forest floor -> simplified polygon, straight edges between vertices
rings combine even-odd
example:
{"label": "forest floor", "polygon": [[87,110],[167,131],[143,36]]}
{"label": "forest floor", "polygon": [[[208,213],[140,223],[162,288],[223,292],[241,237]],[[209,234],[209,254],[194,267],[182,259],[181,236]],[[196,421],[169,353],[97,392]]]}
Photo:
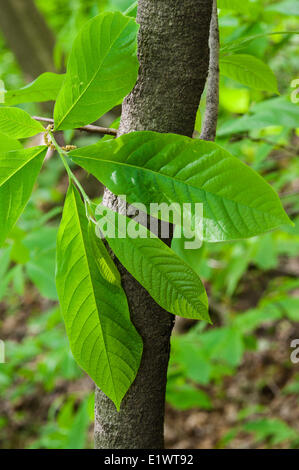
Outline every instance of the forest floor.
{"label": "forest floor", "polygon": [[[260,412],[261,408],[268,418],[282,420],[299,432],[299,406],[298,393],[286,392],[288,383],[292,383],[299,370],[299,365],[290,366],[289,358],[291,338],[299,338],[299,325],[286,320],[276,322],[271,332],[262,328],[256,333],[265,343],[271,340],[271,351],[247,352],[241,365],[234,376],[225,378],[222,384],[210,385],[204,389],[212,399],[214,409],[207,411],[196,409],[179,411],[167,405],[165,431],[167,448],[192,449],[201,449],[225,447],[242,448],[254,448],[265,447],[265,443],[259,444],[253,434],[245,432],[241,429],[242,417],[246,417],[247,410]],[[92,391],[93,387],[90,379],[85,375],[75,381],[59,380],[52,391],[45,393],[41,384],[33,388],[32,392],[11,401],[2,395],[0,402],[0,417],[6,419],[5,433],[0,436],[0,448],[24,448],[31,444],[38,435],[38,429],[47,423],[50,405],[59,397],[71,395],[75,393],[79,400]],[[32,310],[47,310],[52,302],[42,300],[33,287],[27,290],[19,314],[5,316],[5,303],[0,304],[1,334],[4,340],[22,342],[27,334],[27,322]],[[92,447],[92,424],[88,432],[88,446]],[[286,442],[274,447],[289,447]]]}
{"label": "forest floor", "polygon": [[[292,383],[299,370],[298,366],[289,367],[290,343],[290,338],[299,338],[299,325],[291,324],[288,320],[276,323],[271,340],[273,346],[271,351],[250,352],[246,353],[242,364],[234,376],[225,378],[222,386],[209,386],[206,390],[213,402],[214,409],[208,411],[196,410],[179,411],[167,406],[165,431],[166,437],[166,446],[170,448],[188,449],[231,448],[265,448],[265,443],[258,444],[254,435],[242,430],[242,417],[246,418],[247,411],[253,411],[252,418],[256,410],[256,417],[261,410],[272,420],[277,419],[282,420],[299,432],[299,401],[298,394],[285,393],[288,383]],[[259,331],[260,339],[269,340],[269,335],[263,331]],[[289,443],[285,442],[284,444],[275,445],[275,447],[288,448]]]}

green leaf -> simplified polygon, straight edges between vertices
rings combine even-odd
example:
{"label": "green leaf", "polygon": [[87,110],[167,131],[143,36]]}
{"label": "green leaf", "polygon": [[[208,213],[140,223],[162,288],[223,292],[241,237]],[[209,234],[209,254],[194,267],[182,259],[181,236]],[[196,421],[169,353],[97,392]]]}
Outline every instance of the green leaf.
{"label": "green leaf", "polygon": [[270,93],[275,93],[279,94],[277,82],[276,78],[269,66],[256,57],[246,54],[235,54],[222,57],[220,60],[220,72],[224,75],[250,88],[267,91]]}
{"label": "green leaf", "polygon": [[37,177],[40,170],[47,151],[47,146],[40,146],[27,149],[8,152],[0,154],[0,224],[1,228],[0,241],[0,246],[4,241],[23,211],[29,199]]}
{"label": "green leaf", "polygon": [[229,365],[233,367],[237,366],[241,363],[244,351],[244,347],[242,335],[238,329],[234,327],[221,327],[223,328],[214,329],[207,331],[200,336],[201,348],[202,352],[207,351],[209,355],[210,360],[213,359]]}
{"label": "green leaf", "polygon": [[138,1],[139,0],[137,0],[133,2],[132,3],[124,12],[125,15],[134,17],[135,19],[137,15]]}
{"label": "green leaf", "polygon": [[72,352],[79,365],[87,372],[97,385],[115,404],[118,410],[123,397],[136,377],[142,353],[142,341],[131,322],[125,294],[121,287],[118,273],[101,241],[97,240],[93,229],[88,223],[85,212],[85,208],[76,189],[71,184],[67,194],[57,244],[57,268],[56,281],[58,293]]}
{"label": "green leaf", "polygon": [[197,342],[193,341],[187,335],[174,335],[171,344],[172,358],[173,362],[183,368],[184,375],[195,382],[202,385],[207,385],[211,379],[212,365],[210,358],[206,357]]}
{"label": "green leaf", "polygon": [[18,139],[30,137],[45,131],[43,126],[38,122],[31,118],[29,114],[21,109],[17,108],[4,107],[0,107],[0,132],[9,137],[16,139]]}
{"label": "green leaf", "polygon": [[[171,243],[171,247],[174,252],[181,258],[200,276],[200,267],[201,269],[200,263],[202,250],[201,248],[194,250],[185,249],[185,244],[187,240],[183,237],[176,237],[174,236]],[[181,229],[178,225],[175,228],[175,234],[178,229],[181,233]]]}
{"label": "green leaf", "polygon": [[259,39],[266,38],[271,36],[282,35],[291,35],[295,34],[295,35],[299,34],[299,32],[297,31],[274,31],[276,32],[261,33],[252,35],[244,38],[231,41],[230,41],[223,45],[220,49],[220,54],[231,52],[239,50],[246,48],[251,48],[254,46],[249,44],[254,41],[255,41],[255,45],[256,44],[261,41],[256,41]]}
{"label": "green leaf", "polygon": [[[157,303],[170,313],[187,318],[204,320],[210,322],[207,296],[203,285],[197,274],[166,245],[156,236],[134,220],[114,212],[99,204],[98,208],[104,217],[103,221],[109,225],[108,233],[106,238],[111,248],[122,264],[149,293]],[[130,238],[126,236],[128,232],[139,233],[139,238]],[[109,233],[116,234],[113,238]],[[114,231],[109,232],[110,228]]]}
{"label": "green leaf", "polygon": [[0,134],[0,140],[1,152],[8,152],[14,150],[22,149],[22,145],[21,144],[18,140],[11,137],[9,137],[1,133]]}
{"label": "green leaf", "polygon": [[58,74],[47,72],[48,73],[41,74],[36,80],[24,87],[20,89],[12,90],[7,91],[5,95],[5,104],[12,106],[22,103],[51,101],[56,99],[66,76],[62,74]]}
{"label": "green leaf", "polygon": [[189,384],[173,384],[171,383],[167,385],[167,391],[166,398],[167,402],[171,404],[175,408],[179,410],[186,410],[194,408],[197,409],[206,409],[208,410],[212,408],[212,404],[208,395],[204,391],[200,390]]}
{"label": "green leaf", "polygon": [[[125,135],[116,139],[73,151],[69,154],[73,161],[81,166],[96,177],[116,195],[126,195],[129,203],[143,202],[148,208],[151,203],[203,203],[203,235],[198,227],[198,235],[207,241],[213,242],[251,237],[290,222],[282,206],[278,196],[268,183],[254,171],[215,143],[201,141],[173,134],[163,134],[142,131]],[[191,227],[193,222],[192,211],[184,210],[184,223]]]}
{"label": "green leaf", "polygon": [[130,92],[137,78],[138,66],[137,53],[136,55],[137,43],[136,39],[138,27],[134,18],[127,17],[118,12],[107,12],[96,17],[87,22],[75,40],[68,64],[66,79],[57,99],[54,114],[55,125],[56,129],[71,129],[88,124],[96,120],[116,105]]}
{"label": "green leaf", "polygon": [[84,449],[86,444],[87,435],[90,422],[88,412],[88,401],[86,398],[81,404],[74,417],[72,424],[68,428],[67,438],[66,445],[63,447],[66,449]]}

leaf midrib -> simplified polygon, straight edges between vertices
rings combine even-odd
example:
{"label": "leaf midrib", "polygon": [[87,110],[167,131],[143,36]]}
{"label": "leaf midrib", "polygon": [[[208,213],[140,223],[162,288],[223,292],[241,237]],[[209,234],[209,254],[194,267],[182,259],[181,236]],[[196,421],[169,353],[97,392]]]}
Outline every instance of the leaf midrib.
{"label": "leaf midrib", "polygon": [[99,325],[104,345],[104,352],[106,356],[108,365],[109,367],[110,375],[113,387],[115,401],[118,403],[117,394],[111,367],[110,360],[107,350],[107,346],[103,331],[103,328],[100,319],[97,302],[96,303],[95,289],[94,284],[92,278],[90,265],[85,246],[82,228],[79,215],[76,198],[73,189],[72,191],[72,195],[76,209],[76,216],[80,230],[80,236],[83,249],[87,263],[88,269],[88,273],[90,281],[92,288],[92,294],[96,308],[97,312],[97,316],[99,321]]}
{"label": "leaf midrib", "polygon": [[191,188],[202,191],[215,197],[221,199],[225,200],[229,202],[237,204],[241,206],[257,212],[262,214],[266,213],[272,217],[277,218],[268,212],[263,211],[240,202],[235,201],[226,197],[221,196],[205,189],[200,188],[187,183],[183,180],[177,179],[172,176],[166,175],[147,168],[126,163],[115,161],[108,160],[104,159],[98,159],[93,157],[87,156],[69,156],[73,159],[83,159],[99,162],[103,161],[109,164],[114,164],[118,165],[122,167],[129,167],[134,168],[138,170],[143,170],[158,176],[163,176],[172,180],[177,183],[181,183],[185,184]]}
{"label": "leaf midrib", "polygon": [[[184,299],[191,309],[193,311],[198,312],[197,307],[193,302],[193,300],[190,295],[186,295],[179,290],[175,280],[170,276],[167,270],[159,269],[162,264],[157,264],[151,263],[152,269],[157,271],[167,283],[171,285],[173,290],[179,293],[182,299]],[[167,249],[163,246],[158,246],[154,249],[158,254],[152,256],[152,258],[161,258],[166,257],[170,260],[170,264],[175,265],[171,261],[173,259],[173,255],[176,259],[177,255],[169,248]],[[200,279],[196,274],[183,260],[179,259],[179,263],[178,264],[184,266],[190,273],[194,274],[201,284],[204,289],[204,287]],[[134,245],[139,254],[141,258],[146,257],[146,259],[149,259],[148,255],[144,252],[143,248],[147,248],[148,247],[143,247],[139,245]],[[194,300],[200,303],[201,307],[208,311],[206,306],[199,297]],[[143,273],[144,273],[142,268],[142,279],[146,278]],[[159,240],[159,238],[155,236],[152,240]],[[112,240],[107,237],[108,244]],[[159,290],[159,300],[164,296],[161,296]],[[150,233],[144,226],[144,228],[148,234]],[[193,279],[194,284],[196,284],[195,279]],[[200,316],[203,318],[203,315]],[[175,264],[177,267],[177,263]]]}
{"label": "leaf midrib", "polygon": [[[178,292],[182,300],[184,299],[191,309],[196,314],[198,314],[197,305],[198,307],[197,302],[199,302],[200,306],[206,310],[207,310],[207,308],[200,298],[198,297],[194,299],[196,302],[196,306],[194,303],[192,298],[190,297],[189,292],[188,292],[186,296],[186,292],[182,293],[182,292],[179,288],[175,280],[170,276],[169,275],[168,271],[163,269],[160,269],[160,266],[166,266],[163,264],[152,264],[153,268],[153,270],[156,270],[162,277],[166,278],[166,282],[171,285],[174,292]],[[141,256],[142,256],[142,248],[141,250],[138,246],[138,250]],[[185,263],[181,259],[181,264],[185,266]],[[171,261],[173,254],[172,252],[172,256],[168,256]],[[201,319],[204,315],[200,315]],[[157,259],[160,256],[156,256]],[[172,264],[171,262],[170,260],[170,264]],[[174,309],[174,305],[173,305],[173,309]],[[186,267],[188,267],[187,264]]]}

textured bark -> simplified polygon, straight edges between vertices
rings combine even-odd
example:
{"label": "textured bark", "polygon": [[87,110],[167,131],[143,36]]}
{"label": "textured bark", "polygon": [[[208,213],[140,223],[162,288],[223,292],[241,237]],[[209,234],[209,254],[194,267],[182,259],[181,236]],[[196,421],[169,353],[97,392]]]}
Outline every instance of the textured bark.
{"label": "textured bark", "polygon": [[213,0],[213,10],[210,28],[210,38],[209,42],[210,50],[210,59],[208,80],[207,87],[206,108],[203,126],[200,138],[204,140],[214,141],[216,137],[217,123],[218,119],[219,97],[219,51],[220,47],[219,40],[219,28],[218,21],[217,0]]}
{"label": "textured bark", "polygon": [[[139,75],[135,88],[124,102],[119,134],[140,130],[152,130],[160,132],[170,132],[192,136],[197,110],[207,77],[209,61],[208,41],[212,7],[212,0],[139,0],[137,20],[140,24],[138,51],[140,66]],[[172,316],[156,304],[150,296],[136,280],[118,263],[124,289],[127,295],[132,321],[143,338],[144,350],[140,369],[134,382],[121,405],[121,411],[117,413],[113,404],[100,390],[96,388],[95,448],[139,448],[150,449],[163,448],[164,444],[163,434],[166,379],[170,348],[170,338],[174,322]],[[125,210],[115,196],[106,190],[103,202],[121,213]]]}
{"label": "textured bark", "polygon": [[48,71],[54,71],[53,56],[53,51],[55,40],[42,15],[36,7],[33,0],[0,0],[0,28],[9,46],[14,54],[28,80],[32,80],[42,73]]}

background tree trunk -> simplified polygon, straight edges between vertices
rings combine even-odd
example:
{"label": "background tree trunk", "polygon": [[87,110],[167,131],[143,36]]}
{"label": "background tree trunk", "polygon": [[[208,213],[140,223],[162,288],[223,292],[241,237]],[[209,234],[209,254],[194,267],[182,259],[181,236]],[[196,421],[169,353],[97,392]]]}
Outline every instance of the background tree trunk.
{"label": "background tree trunk", "polygon": [[[208,45],[212,6],[212,0],[139,0],[137,21],[140,25],[138,52],[140,67],[138,80],[134,89],[124,102],[119,134],[140,130],[151,130],[161,132],[171,132],[192,137],[197,110],[206,81],[209,64],[209,49]],[[118,265],[122,276],[122,283],[128,298],[132,321],[143,338],[144,350],[141,366],[135,381],[125,398],[118,414],[113,404],[100,390],[96,388],[95,421],[95,448],[123,449],[134,448],[155,449],[164,447],[164,438],[163,434],[166,382],[170,348],[170,338],[173,326],[173,316],[159,307],[142,287],[122,266]],[[104,200],[105,204],[119,211],[123,211],[117,198],[106,189]]]}
{"label": "background tree trunk", "polygon": [[207,84],[206,103],[205,115],[202,126],[200,138],[203,140],[214,141],[216,137],[219,105],[219,52],[220,48],[217,0],[213,0],[213,4],[212,17],[210,27],[210,40],[209,38],[210,56],[209,71]]}
{"label": "background tree trunk", "polygon": [[53,51],[56,39],[47,25],[43,16],[36,7],[33,0],[0,0],[0,28],[10,48],[13,52],[24,74],[27,81],[31,81],[42,73],[49,71],[55,71],[53,60]]}

